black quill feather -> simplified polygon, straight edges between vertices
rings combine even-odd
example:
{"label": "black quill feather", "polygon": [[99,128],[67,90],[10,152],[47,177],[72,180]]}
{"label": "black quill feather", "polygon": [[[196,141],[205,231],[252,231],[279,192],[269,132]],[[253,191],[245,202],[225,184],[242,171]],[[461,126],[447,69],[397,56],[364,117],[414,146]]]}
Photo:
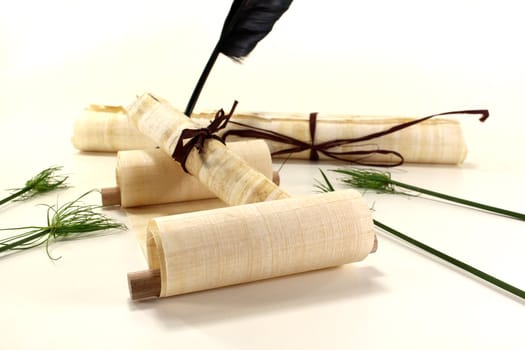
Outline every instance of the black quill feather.
{"label": "black quill feather", "polygon": [[289,7],[293,0],[235,0],[232,5],[224,23],[220,38],[207,63],[193,92],[185,111],[186,116],[190,116],[206,80],[219,54],[222,53],[238,62],[239,62],[253,50],[259,41],[263,39],[272,29],[274,24]]}

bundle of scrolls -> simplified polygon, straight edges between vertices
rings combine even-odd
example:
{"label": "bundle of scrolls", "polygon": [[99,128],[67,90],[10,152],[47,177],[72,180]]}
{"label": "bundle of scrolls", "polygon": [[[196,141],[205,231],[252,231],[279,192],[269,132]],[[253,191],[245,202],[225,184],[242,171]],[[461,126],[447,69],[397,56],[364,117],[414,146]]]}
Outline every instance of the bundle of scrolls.
{"label": "bundle of scrolls", "polygon": [[[217,133],[229,140],[253,138],[263,139],[267,142],[273,157],[288,157],[298,159],[337,159],[365,164],[396,165],[402,162],[425,163],[459,164],[466,158],[467,150],[460,124],[457,120],[442,118],[425,118],[354,116],[343,115],[337,116],[330,116],[314,113],[308,115],[267,113],[245,113],[234,115],[224,130]],[[121,107],[103,106],[93,105],[86,109],[81,117],[76,120],[72,142],[77,149],[84,151],[94,151],[115,152],[121,150],[154,148],[155,144],[151,139],[140,133],[126,115],[125,109]],[[202,126],[206,126],[213,117],[209,112],[192,115],[192,121]],[[454,112],[442,114],[457,114]]]}
{"label": "bundle of scrolls", "polygon": [[156,143],[162,151],[179,162],[182,168],[196,178],[230,207],[194,212],[156,218],[150,221],[147,228],[147,258],[150,269],[128,274],[132,299],[137,300],[152,297],[164,297],[329,267],[361,260],[375,249],[376,243],[370,211],[358,192],[350,190],[293,198],[231,151],[216,134],[227,124],[232,112],[227,116],[221,109],[207,128],[196,123],[161,99],[145,93],[130,107],[129,115],[137,129]]}

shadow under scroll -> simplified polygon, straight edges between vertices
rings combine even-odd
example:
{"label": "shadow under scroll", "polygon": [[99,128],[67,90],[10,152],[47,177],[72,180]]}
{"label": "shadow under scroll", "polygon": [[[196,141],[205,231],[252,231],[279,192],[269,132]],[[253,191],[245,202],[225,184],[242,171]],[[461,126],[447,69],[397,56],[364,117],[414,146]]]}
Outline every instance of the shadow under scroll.
{"label": "shadow under scroll", "polygon": [[377,282],[377,278],[383,276],[380,271],[370,266],[344,265],[346,266],[325,269],[221,288],[188,294],[136,303],[130,302],[130,310],[149,310],[154,309],[161,324],[169,328],[182,324],[190,324],[195,325],[211,323],[251,316],[255,314],[264,314],[305,307],[316,304],[334,303],[346,299],[364,298],[368,295],[385,292],[386,288]]}

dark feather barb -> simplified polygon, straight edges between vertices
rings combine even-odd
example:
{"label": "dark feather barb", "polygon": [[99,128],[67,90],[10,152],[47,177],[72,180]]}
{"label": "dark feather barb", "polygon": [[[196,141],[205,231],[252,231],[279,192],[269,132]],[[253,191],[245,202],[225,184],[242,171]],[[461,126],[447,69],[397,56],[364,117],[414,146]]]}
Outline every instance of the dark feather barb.
{"label": "dark feather barb", "polygon": [[274,24],[289,7],[293,0],[235,0],[232,5],[224,23],[220,38],[209,59],[192,94],[185,111],[186,116],[191,116],[196,103],[206,80],[219,54],[222,53],[236,61],[239,62],[253,50],[259,41],[263,39],[273,28]]}
{"label": "dark feather barb", "polygon": [[231,11],[234,10],[234,15],[228,16],[225,22],[225,26],[220,41],[220,52],[237,61],[248,55],[255,47],[259,41],[263,39],[273,28],[274,24],[289,7],[292,0],[279,0],[259,1],[247,0],[242,5],[233,3]]}

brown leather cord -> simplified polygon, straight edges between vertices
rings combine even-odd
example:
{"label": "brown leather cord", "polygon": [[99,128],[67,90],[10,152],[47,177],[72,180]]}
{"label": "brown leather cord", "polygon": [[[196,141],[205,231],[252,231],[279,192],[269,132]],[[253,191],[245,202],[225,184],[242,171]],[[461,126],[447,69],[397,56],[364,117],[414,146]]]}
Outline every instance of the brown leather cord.
{"label": "brown leather cord", "polygon": [[[290,136],[271,131],[234,121],[229,121],[229,123],[246,128],[242,130],[228,130],[223,135],[224,141],[229,136],[233,136],[264,139],[292,146],[285,149],[278,151],[272,153],[272,156],[284,154],[301,152],[306,150],[310,150],[310,160],[318,160],[320,153],[330,158],[362,165],[387,166],[397,166],[403,164],[404,158],[400,153],[393,150],[388,150],[382,149],[338,152],[330,150],[335,147],[366,141],[381,137],[409,127],[435,117],[440,116],[456,114],[482,114],[480,121],[484,122],[489,116],[488,110],[462,110],[436,114],[417,119],[394,126],[385,130],[354,138],[338,139],[317,144],[315,142],[315,134],[317,122],[317,113],[311,113],[309,117],[309,126],[311,142],[309,143],[299,140]],[[393,155],[398,159],[392,162],[380,163],[362,161],[374,154]],[[348,156],[362,156],[359,158],[349,159]]]}
{"label": "brown leather cord", "polygon": [[[224,143],[224,139],[217,135],[215,133],[224,128],[225,128],[235,109],[238,102],[235,100],[229,114],[226,115],[222,108],[217,112],[214,118],[206,128],[194,129],[187,129],[183,130],[171,157],[180,163],[184,171],[188,173],[185,164],[191,150],[196,147],[200,154],[202,153],[205,140],[210,139],[215,139],[223,143]],[[185,143],[183,142],[187,139],[191,139]]]}

